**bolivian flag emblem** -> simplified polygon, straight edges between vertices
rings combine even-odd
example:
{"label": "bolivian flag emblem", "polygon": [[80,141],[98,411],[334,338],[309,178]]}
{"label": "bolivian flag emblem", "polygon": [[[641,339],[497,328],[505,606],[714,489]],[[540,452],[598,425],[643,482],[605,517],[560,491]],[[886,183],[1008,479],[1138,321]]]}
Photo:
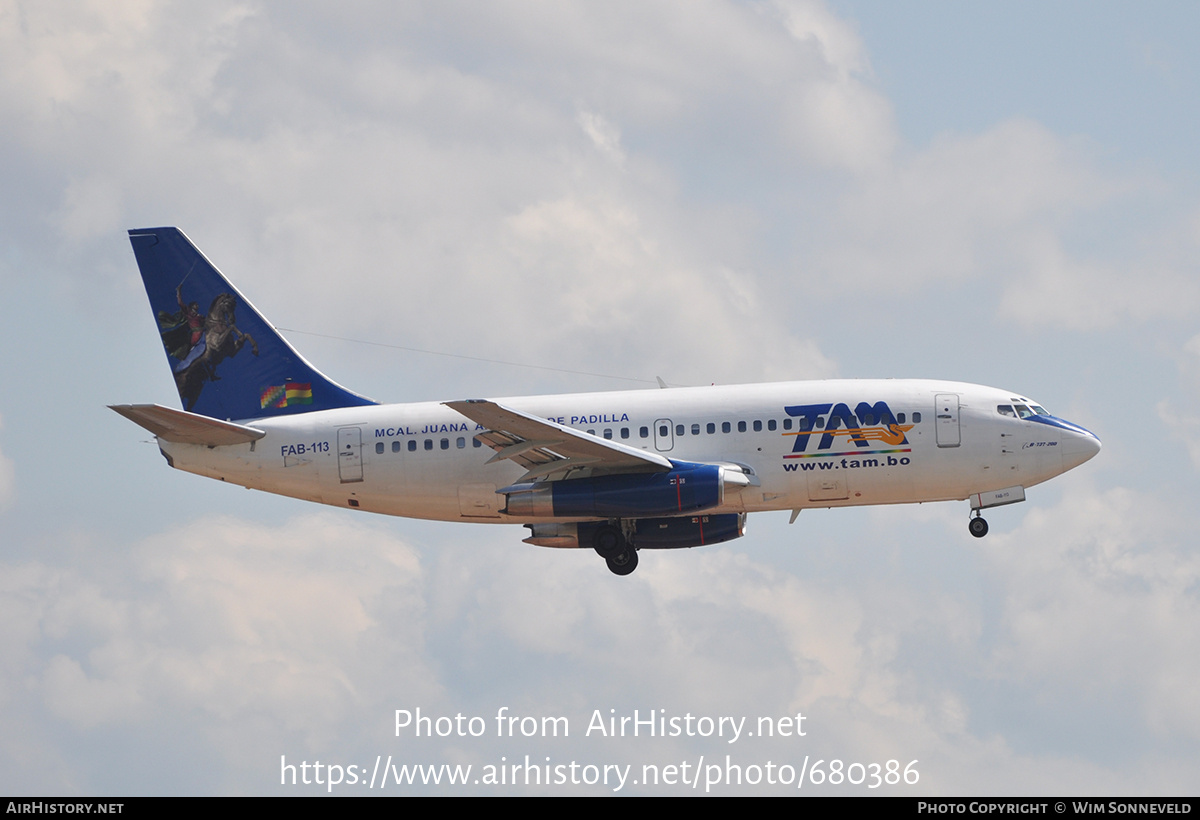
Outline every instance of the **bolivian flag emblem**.
{"label": "bolivian flag emblem", "polygon": [[283,385],[267,387],[261,392],[260,403],[261,408],[283,408],[296,405],[312,405],[311,383],[302,383],[290,382]]}

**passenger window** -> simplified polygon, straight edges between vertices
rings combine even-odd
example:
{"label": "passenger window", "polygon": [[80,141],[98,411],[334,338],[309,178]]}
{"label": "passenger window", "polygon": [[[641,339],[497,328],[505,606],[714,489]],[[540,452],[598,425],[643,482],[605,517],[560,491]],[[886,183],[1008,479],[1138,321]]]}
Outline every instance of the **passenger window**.
{"label": "passenger window", "polygon": [[661,438],[667,438],[670,434],[670,429],[668,425],[660,425],[658,433]]}
{"label": "passenger window", "polygon": [[408,450],[411,452],[417,450],[417,444],[416,440],[408,440]]}
{"label": "passenger window", "polygon": [[762,424],[761,420],[755,420],[753,423],[753,429],[756,433],[762,431]]}
{"label": "passenger window", "polygon": [[747,425],[745,421],[739,421],[737,425],[738,432],[743,433],[747,431]]}
{"label": "passenger window", "polygon": [[721,428],[723,433],[730,433],[732,428],[730,422],[726,421],[727,422],[722,422]]}
{"label": "passenger window", "polygon": [[791,417],[783,419],[783,430],[792,430],[792,418]]}
{"label": "passenger window", "polygon": [[700,435],[701,431],[700,424],[696,423],[691,425],[691,435]]}
{"label": "passenger window", "polygon": [[649,431],[648,427],[643,426],[639,428],[639,436],[644,439],[649,437]]}
{"label": "passenger window", "polygon": [[918,424],[922,421],[921,412],[914,412],[912,416],[912,420],[914,424]]}
{"label": "passenger window", "polygon": [[401,450],[401,444],[399,440],[393,440],[391,448],[393,453],[399,453]]}
{"label": "passenger window", "polygon": [[431,451],[433,448],[433,441],[427,438],[424,442],[424,449],[427,451]]}
{"label": "passenger window", "polygon": [[681,424],[677,424],[675,432],[676,436],[684,436],[686,430],[685,425]]}
{"label": "passenger window", "polygon": [[458,437],[456,440],[456,445],[457,449],[465,449],[465,437]]}
{"label": "passenger window", "polygon": [[449,440],[444,438],[440,440],[440,446],[443,451],[449,449]]}
{"label": "passenger window", "polygon": [[473,438],[472,441],[472,445],[474,448],[478,448],[482,446],[481,442],[477,439]]}
{"label": "passenger window", "polygon": [[905,423],[906,414],[902,412],[897,415],[897,423],[901,424]]}
{"label": "passenger window", "polygon": [[630,434],[629,428],[620,428],[620,435],[621,439],[628,439]]}
{"label": "passenger window", "polygon": [[377,454],[384,454],[384,442],[377,442],[375,449]]}
{"label": "passenger window", "polygon": [[870,413],[865,413],[861,421],[862,426],[874,426],[876,422],[874,414]]}
{"label": "passenger window", "polygon": [[588,434],[589,435],[595,435],[595,431],[594,429],[590,429],[586,431]]}
{"label": "passenger window", "polygon": [[603,438],[610,441],[613,437],[613,432],[611,428],[608,428],[603,430]]}
{"label": "passenger window", "polygon": [[706,426],[706,430],[708,434],[714,434],[716,430],[715,424],[710,422]]}
{"label": "passenger window", "polygon": [[767,421],[767,429],[770,431],[775,431],[777,428],[777,424],[775,419],[771,419]]}
{"label": "passenger window", "polygon": [[997,410],[999,414],[1004,416],[1015,417],[1016,415],[1014,408],[1010,405],[998,405]]}

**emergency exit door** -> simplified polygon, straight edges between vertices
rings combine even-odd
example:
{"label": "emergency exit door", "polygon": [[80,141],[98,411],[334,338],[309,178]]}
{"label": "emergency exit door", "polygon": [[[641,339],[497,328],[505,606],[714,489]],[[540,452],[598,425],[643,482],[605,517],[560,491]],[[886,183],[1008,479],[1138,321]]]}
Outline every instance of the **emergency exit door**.
{"label": "emergency exit door", "polygon": [[357,427],[338,428],[338,470],[341,483],[363,482],[363,473],[361,445],[361,428]]}
{"label": "emergency exit door", "polygon": [[938,447],[956,447],[960,445],[961,437],[959,414],[959,396],[955,394],[938,394],[936,398],[935,415],[935,425],[936,439]]}

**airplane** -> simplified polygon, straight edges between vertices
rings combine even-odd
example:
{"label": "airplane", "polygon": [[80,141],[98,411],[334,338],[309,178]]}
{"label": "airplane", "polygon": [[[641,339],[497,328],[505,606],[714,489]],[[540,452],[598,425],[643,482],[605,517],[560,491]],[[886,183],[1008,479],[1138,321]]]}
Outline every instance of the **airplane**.
{"label": "airplane", "polygon": [[721,543],[744,536],[747,513],[790,509],[792,523],[803,509],[970,500],[969,533],[982,538],[989,530],[981,510],[1025,500],[1025,490],[1084,463],[1101,450],[1098,436],[1012,391],[959,382],[909,379],[822,380],[380,405],[328,379],[307,362],[176,227],[129,230],[129,236],[183,408],[152,404],[112,405],[112,409],[153,433],[168,466],[247,487],[354,510],[425,519],[522,525],[530,531],[524,542],[545,547],[593,549],[617,576],[635,571],[639,550],[685,548]]}

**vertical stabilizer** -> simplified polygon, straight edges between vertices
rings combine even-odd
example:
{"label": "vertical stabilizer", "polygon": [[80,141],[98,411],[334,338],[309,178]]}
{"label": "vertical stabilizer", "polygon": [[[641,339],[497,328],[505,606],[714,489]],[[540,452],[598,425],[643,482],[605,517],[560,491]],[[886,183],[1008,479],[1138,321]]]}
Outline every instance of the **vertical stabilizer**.
{"label": "vertical stabilizer", "polygon": [[176,227],[129,230],[130,239],[180,398],[186,410],[216,419],[245,419],[270,417],[376,403],[345,389],[324,376],[299,355]]}

